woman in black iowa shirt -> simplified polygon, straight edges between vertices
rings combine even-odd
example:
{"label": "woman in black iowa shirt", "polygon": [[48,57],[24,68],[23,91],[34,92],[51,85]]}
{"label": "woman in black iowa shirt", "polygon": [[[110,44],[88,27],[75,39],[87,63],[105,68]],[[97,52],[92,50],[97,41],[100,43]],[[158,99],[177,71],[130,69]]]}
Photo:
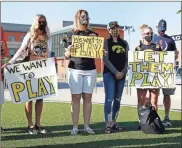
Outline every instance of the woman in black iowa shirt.
{"label": "woman in black iowa shirt", "polygon": [[[162,51],[161,47],[153,43],[152,42],[153,32],[152,28],[145,24],[146,25],[141,26],[141,30],[142,38],[143,39],[141,44],[135,48],[135,51],[142,51],[146,50],[157,51]],[[153,89],[138,88],[137,90],[138,102],[138,107],[142,106],[146,104],[146,97],[148,89],[149,91],[149,97],[150,95],[149,100],[150,100],[152,105],[155,107],[156,111],[158,110],[158,103],[159,89],[154,88],[156,89],[151,88]]]}
{"label": "woman in black iowa shirt", "polygon": [[[71,57],[70,50],[72,48],[71,41],[71,37],[69,37],[69,44],[65,53],[65,57],[70,59],[68,74],[68,82],[71,90],[72,98],[72,112],[73,130],[71,131],[71,135],[76,135],[78,132],[78,122],[79,118],[80,102],[81,96],[83,99],[83,106],[84,126],[84,131],[90,134],[94,134],[95,133],[89,126],[90,119],[92,107],[92,95],[93,91],[96,81],[96,77],[97,73],[96,71],[95,60],[91,58],[87,58]],[[72,35],[91,36],[99,36],[94,32],[88,29],[89,19],[88,12],[84,10],[80,10],[76,13],[74,21],[74,27]]]}
{"label": "woman in black iowa shirt", "polygon": [[117,21],[113,21],[109,23],[107,28],[109,33],[109,38],[105,40],[105,44],[104,48],[106,53],[103,59],[104,63],[104,72],[103,76],[105,93],[105,98],[104,111],[106,126],[105,133],[109,133],[123,129],[116,123],[120,108],[120,103],[124,87],[128,64],[128,53],[129,47],[127,42],[121,38],[120,37],[119,29],[119,25]]}

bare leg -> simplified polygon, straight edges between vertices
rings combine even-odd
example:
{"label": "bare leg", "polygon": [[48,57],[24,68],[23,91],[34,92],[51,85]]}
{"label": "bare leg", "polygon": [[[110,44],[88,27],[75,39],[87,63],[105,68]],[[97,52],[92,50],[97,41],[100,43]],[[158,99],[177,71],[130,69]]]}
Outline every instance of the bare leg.
{"label": "bare leg", "polygon": [[83,99],[83,110],[84,122],[84,126],[85,128],[89,127],[90,117],[91,117],[92,105],[92,94],[87,94],[83,93],[82,95]]}
{"label": "bare leg", "polygon": [[146,101],[146,97],[147,91],[146,89],[137,89],[138,105],[138,108],[141,106],[145,105]]}
{"label": "bare leg", "polygon": [[73,126],[74,128],[78,128],[79,115],[80,111],[80,104],[81,94],[72,94],[72,109],[71,114],[72,112],[72,118]]}
{"label": "bare leg", "polygon": [[41,100],[37,100],[35,104],[35,113],[36,115],[35,120],[35,124],[40,127],[41,126],[40,123],[41,116],[43,105],[43,99],[39,99]]}
{"label": "bare leg", "polygon": [[158,110],[158,102],[159,90],[157,89],[152,89],[151,91],[150,89],[151,99],[151,103],[155,108],[157,112]]}
{"label": "bare leg", "polygon": [[171,99],[170,95],[164,95],[163,104],[164,104],[165,112],[165,120],[166,118],[169,119],[169,115],[171,103]]}
{"label": "bare leg", "polygon": [[25,107],[25,111],[28,122],[28,126],[31,127],[33,126],[32,117],[32,101],[28,102],[26,102]]}

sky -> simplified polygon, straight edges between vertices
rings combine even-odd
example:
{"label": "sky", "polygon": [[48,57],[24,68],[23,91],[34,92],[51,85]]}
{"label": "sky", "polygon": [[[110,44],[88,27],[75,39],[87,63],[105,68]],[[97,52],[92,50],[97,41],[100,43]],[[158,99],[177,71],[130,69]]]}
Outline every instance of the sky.
{"label": "sky", "polygon": [[[44,14],[46,17],[51,31],[58,30],[60,29],[62,20],[73,21],[75,13],[80,9],[84,9],[88,11],[90,18],[90,23],[107,24],[111,21],[118,21],[120,26],[134,26],[136,32],[130,32],[130,49],[132,50],[139,45],[139,41],[141,38],[140,30],[139,27],[143,24],[147,24],[153,28],[154,32],[156,32],[156,26],[157,22],[161,19],[165,19],[167,22],[167,35],[176,35],[181,34],[181,15],[175,13],[181,9],[181,2],[1,2],[1,22],[7,23],[31,24],[36,14]],[[125,31],[124,39],[129,42],[129,36],[127,31]],[[181,41],[176,41],[177,48],[181,49]]]}

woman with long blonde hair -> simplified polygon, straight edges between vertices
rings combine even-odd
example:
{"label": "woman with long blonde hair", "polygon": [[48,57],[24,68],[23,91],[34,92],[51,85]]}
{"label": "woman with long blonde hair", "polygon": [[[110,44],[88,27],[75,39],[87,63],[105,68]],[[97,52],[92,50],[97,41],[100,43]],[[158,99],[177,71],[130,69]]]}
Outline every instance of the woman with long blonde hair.
{"label": "woman with long blonde hair", "polygon": [[[48,42],[50,38],[50,32],[48,26],[47,21],[45,16],[41,14],[37,14],[35,18],[29,31],[24,38],[21,46],[11,60],[6,64],[2,66],[3,69],[6,65],[21,61],[22,60],[24,61],[22,62],[28,61],[32,61],[37,60],[44,59],[48,58],[48,53],[50,49],[51,46],[48,45]],[[40,122],[43,105],[43,99],[38,99],[40,100],[36,100],[35,107],[35,124],[33,124],[32,117],[32,101],[28,102],[26,102],[25,107],[25,111],[28,122],[28,130],[29,134],[35,134],[40,133],[44,134],[47,133],[46,129],[42,128]]]}
{"label": "woman with long blonde hair", "polygon": [[[96,133],[89,127],[90,117],[91,117],[92,103],[92,95],[93,91],[96,81],[96,70],[95,59],[91,58],[71,57],[70,50],[72,47],[71,38],[70,36],[69,44],[65,53],[65,58],[70,59],[68,75],[68,82],[71,90],[72,98],[72,112],[73,130],[71,131],[71,135],[76,135],[78,132],[78,125],[80,106],[80,102],[81,96],[83,99],[83,106],[84,126],[84,131],[87,133],[92,134]],[[75,16],[74,23],[74,28],[72,34],[72,35],[91,36],[97,36],[97,33],[94,32],[88,29],[89,20],[89,16],[87,11],[85,10],[78,10]]]}

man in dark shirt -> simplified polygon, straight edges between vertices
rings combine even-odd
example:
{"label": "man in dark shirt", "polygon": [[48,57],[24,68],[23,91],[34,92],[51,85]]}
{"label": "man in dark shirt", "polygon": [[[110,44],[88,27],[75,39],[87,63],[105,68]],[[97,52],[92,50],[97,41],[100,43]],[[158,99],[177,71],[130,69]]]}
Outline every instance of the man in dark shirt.
{"label": "man in dark shirt", "polygon": [[[153,38],[152,42],[159,45],[160,47],[161,45],[162,50],[167,51],[175,51],[175,59],[177,59],[178,54],[175,42],[174,41],[172,38],[165,34],[165,32],[167,29],[167,24],[165,20],[161,19],[158,23],[156,27],[157,27],[157,31],[158,33],[153,36]],[[163,123],[166,126],[170,126],[172,125],[169,118],[169,114],[171,103],[171,99],[170,95],[174,95],[175,91],[175,87],[173,90],[173,88],[167,89],[169,88],[164,88],[162,89],[164,97],[163,101],[165,109],[165,115]]]}

